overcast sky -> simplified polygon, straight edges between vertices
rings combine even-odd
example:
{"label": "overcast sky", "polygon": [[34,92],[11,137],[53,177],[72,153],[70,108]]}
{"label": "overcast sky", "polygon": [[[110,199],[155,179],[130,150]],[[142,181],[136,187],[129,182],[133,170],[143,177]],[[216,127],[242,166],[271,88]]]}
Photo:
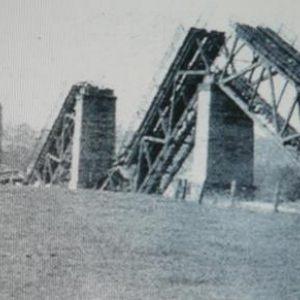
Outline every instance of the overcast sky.
{"label": "overcast sky", "polygon": [[290,36],[300,34],[300,0],[254,0],[250,1],[236,0],[83,0],[0,0],[1,7],[0,14],[0,101],[3,107],[4,122],[16,124],[27,123],[37,129],[41,129],[47,121],[51,112],[53,117],[62,103],[72,85],[77,82],[90,81],[98,85],[114,89],[118,100],[118,124],[125,124],[146,94],[163,57],[169,48],[175,33],[180,25],[187,29],[198,22],[201,27],[205,22],[209,28],[227,31],[230,21],[241,21],[255,25],[262,24],[278,29],[284,23],[286,31],[291,30]]}

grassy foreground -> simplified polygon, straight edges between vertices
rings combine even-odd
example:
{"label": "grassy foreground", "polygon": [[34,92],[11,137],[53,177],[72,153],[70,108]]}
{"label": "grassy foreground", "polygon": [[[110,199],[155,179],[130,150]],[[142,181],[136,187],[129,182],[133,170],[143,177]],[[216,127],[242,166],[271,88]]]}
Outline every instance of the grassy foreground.
{"label": "grassy foreground", "polygon": [[84,191],[72,192],[60,189],[0,188],[0,299],[126,299],[130,300],[155,299],[231,299],[300,299],[300,215],[296,214],[265,212],[252,212],[246,209],[213,206],[205,203],[201,206],[195,203],[181,202],[163,198],[140,195],[105,193],[97,191]]}

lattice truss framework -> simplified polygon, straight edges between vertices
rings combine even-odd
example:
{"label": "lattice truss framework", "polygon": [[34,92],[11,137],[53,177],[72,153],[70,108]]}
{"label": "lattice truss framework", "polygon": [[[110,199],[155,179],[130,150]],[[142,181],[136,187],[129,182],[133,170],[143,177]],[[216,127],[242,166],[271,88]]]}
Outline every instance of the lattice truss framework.
{"label": "lattice truss framework", "polygon": [[29,184],[39,183],[52,185],[53,184],[57,184],[66,187],[70,180],[70,171],[72,160],[72,149],[74,129],[75,107],[76,100],[80,97],[85,86],[80,84],[72,87],[54,123],[46,138],[37,144],[35,151],[36,155],[33,159],[34,163],[30,168],[28,172],[27,180]]}
{"label": "lattice truss framework", "polygon": [[[202,88],[207,88],[207,78],[212,79],[255,123],[259,124],[271,134],[278,143],[287,147],[287,152],[299,166],[300,138],[299,118],[300,106],[299,88],[300,80],[300,54],[276,33],[268,28],[236,24],[234,34],[225,40],[225,33],[191,28],[157,92],[144,118],[129,144],[123,148],[114,166],[108,173],[107,179],[101,188],[111,190],[122,190],[127,189],[138,192],[151,193],[163,193],[167,188],[193,148],[194,144],[198,94]],[[28,176],[28,182],[33,183],[39,181],[44,183],[66,185],[70,180],[71,153],[74,130],[74,105],[82,87],[78,85],[72,88],[46,140],[38,151]]]}
{"label": "lattice truss framework", "polygon": [[[255,28],[247,25],[236,24],[234,34],[226,39],[223,33],[201,31],[200,37],[194,37],[195,29],[191,30],[188,34],[156,96],[144,120],[127,148],[121,154],[115,168],[111,171],[102,189],[124,189],[125,176],[122,175],[122,166],[128,167],[137,166],[130,176],[129,189],[135,191],[149,193],[163,193],[166,189],[182,165],[194,146],[194,138],[196,117],[197,95],[201,90],[206,77],[214,77],[214,82],[256,123],[262,126],[275,140],[279,144],[289,148],[284,152],[300,166],[298,158],[300,150],[299,116],[300,106],[299,88],[300,78],[300,54],[276,33],[269,28],[259,27]],[[182,63],[190,46],[193,51],[186,63]],[[121,174],[121,180],[117,180],[115,174]]]}
{"label": "lattice truss framework", "polygon": [[300,78],[300,54],[289,44],[276,33],[268,28],[260,27],[254,28],[247,25],[240,24],[236,24],[235,35],[227,39],[222,51],[223,65],[217,80],[220,87],[226,94],[242,108],[244,112],[258,124],[268,131],[279,144],[287,147],[286,153],[300,166],[298,158],[300,149],[300,124],[299,120],[300,104],[299,90]]}
{"label": "lattice truss framework", "polygon": [[117,162],[117,167],[111,171],[102,189],[123,189],[122,178],[120,181],[120,166],[131,167],[135,168],[131,180],[129,189],[137,192],[152,193],[163,193],[174,177],[193,148],[195,131],[197,98],[200,83],[204,83],[205,78],[215,72],[214,62],[224,42],[225,37],[224,33],[213,31],[209,32],[204,29],[198,29],[192,28],[187,35],[175,59],[170,68],[140,126],[129,145],[124,148]]}

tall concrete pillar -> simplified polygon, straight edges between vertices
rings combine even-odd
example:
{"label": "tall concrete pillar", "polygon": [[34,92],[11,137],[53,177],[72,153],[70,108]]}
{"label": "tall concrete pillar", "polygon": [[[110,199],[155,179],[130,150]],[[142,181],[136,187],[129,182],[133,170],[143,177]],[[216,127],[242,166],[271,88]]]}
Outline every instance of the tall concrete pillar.
{"label": "tall concrete pillar", "polygon": [[110,89],[101,90],[95,87],[88,86],[82,88],[77,98],[75,108],[75,122],[73,142],[72,155],[71,178],[69,187],[72,189],[81,188],[91,188],[97,185],[103,179],[108,169],[111,168],[115,153],[115,132],[116,98]]}
{"label": "tall concrete pillar", "polygon": [[226,189],[230,187],[231,182],[235,180],[238,188],[249,188],[253,186],[254,148],[254,132],[252,120],[229,98],[219,89],[217,85],[213,84],[205,91],[199,92],[197,127],[196,133],[195,160],[194,178],[198,176],[202,182],[205,178],[206,188]]}

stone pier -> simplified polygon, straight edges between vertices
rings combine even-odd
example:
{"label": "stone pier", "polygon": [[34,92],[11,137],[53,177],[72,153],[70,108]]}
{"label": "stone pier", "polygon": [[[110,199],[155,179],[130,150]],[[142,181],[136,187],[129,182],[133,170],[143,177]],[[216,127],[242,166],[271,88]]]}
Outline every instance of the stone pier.
{"label": "stone pier", "polygon": [[207,90],[199,92],[196,140],[196,144],[194,152],[195,160],[193,174],[194,180],[200,182],[205,181],[205,187],[215,189],[226,189],[230,188],[231,182],[236,181],[238,189],[248,188],[252,188],[253,184],[254,150],[254,135],[253,122],[238,106],[219,89],[217,85],[213,84],[207,86]]}

